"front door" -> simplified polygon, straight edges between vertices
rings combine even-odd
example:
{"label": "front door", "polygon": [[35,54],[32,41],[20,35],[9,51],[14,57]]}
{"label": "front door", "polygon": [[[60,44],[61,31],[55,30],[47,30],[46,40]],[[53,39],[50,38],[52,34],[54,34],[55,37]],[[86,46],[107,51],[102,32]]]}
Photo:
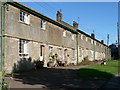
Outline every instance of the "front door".
{"label": "front door", "polygon": [[44,45],[40,45],[40,61],[44,61],[45,48],[45,46]]}

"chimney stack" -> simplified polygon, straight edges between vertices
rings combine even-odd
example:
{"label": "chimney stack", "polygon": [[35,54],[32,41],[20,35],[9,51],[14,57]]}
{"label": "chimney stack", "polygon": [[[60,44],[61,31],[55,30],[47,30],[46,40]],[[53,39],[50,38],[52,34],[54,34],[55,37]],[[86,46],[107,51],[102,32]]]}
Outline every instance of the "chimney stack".
{"label": "chimney stack", "polygon": [[62,11],[61,8],[59,12],[58,10],[56,16],[57,21],[60,21],[58,22],[62,21]]}
{"label": "chimney stack", "polygon": [[91,35],[92,38],[95,38],[95,36],[93,32]]}
{"label": "chimney stack", "polygon": [[73,27],[76,29],[78,29],[78,23],[74,21],[73,22]]}
{"label": "chimney stack", "polygon": [[104,44],[104,40],[101,40],[101,43]]}

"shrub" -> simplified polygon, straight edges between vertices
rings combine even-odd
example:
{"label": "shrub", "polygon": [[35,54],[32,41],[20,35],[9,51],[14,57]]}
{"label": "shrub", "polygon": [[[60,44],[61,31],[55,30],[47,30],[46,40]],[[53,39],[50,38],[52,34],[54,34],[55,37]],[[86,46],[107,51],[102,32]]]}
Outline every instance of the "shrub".
{"label": "shrub", "polygon": [[35,65],[36,69],[40,69],[43,68],[43,63],[44,65],[43,61],[37,60],[36,62],[35,60]]}
{"label": "shrub", "polygon": [[8,83],[4,81],[6,80],[4,79],[2,79],[2,86],[1,84],[2,88],[1,90],[8,90]]}

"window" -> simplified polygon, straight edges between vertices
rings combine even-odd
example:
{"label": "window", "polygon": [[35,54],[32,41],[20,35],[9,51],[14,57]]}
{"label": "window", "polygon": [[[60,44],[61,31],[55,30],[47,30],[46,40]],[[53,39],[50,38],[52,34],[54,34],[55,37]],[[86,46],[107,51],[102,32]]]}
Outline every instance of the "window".
{"label": "window", "polygon": [[83,40],[85,40],[85,36],[83,34]]}
{"label": "window", "polygon": [[81,35],[81,39],[83,40],[83,35]]}
{"label": "window", "polygon": [[89,38],[88,39],[88,40],[91,44],[91,39]]}
{"label": "window", "polygon": [[87,43],[88,39],[86,36],[86,41]]}
{"label": "window", "polygon": [[40,61],[43,61],[44,59],[44,45],[40,45]]}
{"label": "window", "polygon": [[41,20],[41,21],[40,25],[41,29],[45,30],[46,28],[46,21],[45,20]]}
{"label": "window", "polygon": [[94,41],[94,45],[96,45],[96,41]]}
{"label": "window", "polygon": [[82,55],[82,50],[83,49],[79,48],[79,57],[83,56]]}
{"label": "window", "polygon": [[44,45],[40,45],[40,56],[43,56],[44,54]]}
{"label": "window", "polygon": [[27,13],[20,10],[20,21],[26,23],[26,24],[30,24],[30,15]]}
{"label": "window", "polygon": [[93,44],[93,40],[91,38],[91,44]]}
{"label": "window", "polygon": [[64,30],[63,33],[63,37],[66,37],[66,30]]}
{"label": "window", "polygon": [[62,56],[63,52],[62,54],[62,49],[60,48],[58,48],[58,59],[61,60],[62,60]]}
{"label": "window", "polygon": [[75,49],[72,49],[72,58],[76,57],[75,56]]}
{"label": "window", "polygon": [[74,40],[74,34],[72,34],[72,40]]}
{"label": "window", "polygon": [[94,55],[94,51],[91,50],[91,54],[92,54],[91,56],[93,59]]}
{"label": "window", "polygon": [[29,41],[25,40],[20,39],[19,46],[19,52],[20,54],[24,54],[28,55],[28,42]]}
{"label": "window", "polygon": [[67,56],[67,49],[64,49],[64,58],[68,57]]}
{"label": "window", "polygon": [[52,57],[53,47],[49,46],[49,56],[51,60]]}

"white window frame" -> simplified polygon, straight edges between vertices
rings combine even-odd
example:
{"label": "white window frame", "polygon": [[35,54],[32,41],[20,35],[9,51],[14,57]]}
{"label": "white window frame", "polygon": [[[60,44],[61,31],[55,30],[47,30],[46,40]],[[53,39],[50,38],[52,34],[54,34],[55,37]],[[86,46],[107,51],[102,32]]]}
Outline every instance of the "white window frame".
{"label": "white window frame", "polygon": [[63,33],[63,37],[66,37],[66,30],[64,30]]}
{"label": "white window frame", "polygon": [[42,30],[46,30],[46,21],[41,19],[40,23],[40,27]]}
{"label": "white window frame", "polygon": [[93,44],[93,39],[91,39],[91,44]]}
{"label": "white window frame", "polygon": [[62,48],[58,48],[58,57],[61,61],[63,57],[63,55]]}
{"label": "white window frame", "polygon": [[88,41],[88,37],[86,37],[86,43]]}
{"label": "white window frame", "polygon": [[49,46],[49,59],[52,59],[53,49],[53,47],[51,46]]}
{"label": "white window frame", "polygon": [[19,17],[19,21],[22,22],[26,24],[30,24],[30,14],[29,14],[26,12],[20,10]]}
{"label": "white window frame", "polygon": [[25,55],[25,56],[29,54],[28,41],[26,40],[20,39],[19,42],[19,54],[21,55]]}
{"label": "white window frame", "polygon": [[71,36],[73,41],[75,39],[75,35],[73,34]]}
{"label": "white window frame", "polygon": [[96,41],[94,41],[94,45],[96,45]]}
{"label": "white window frame", "polygon": [[75,56],[75,49],[72,49],[72,57],[74,60]]}
{"label": "white window frame", "polygon": [[83,35],[81,33],[81,40],[83,40]]}

